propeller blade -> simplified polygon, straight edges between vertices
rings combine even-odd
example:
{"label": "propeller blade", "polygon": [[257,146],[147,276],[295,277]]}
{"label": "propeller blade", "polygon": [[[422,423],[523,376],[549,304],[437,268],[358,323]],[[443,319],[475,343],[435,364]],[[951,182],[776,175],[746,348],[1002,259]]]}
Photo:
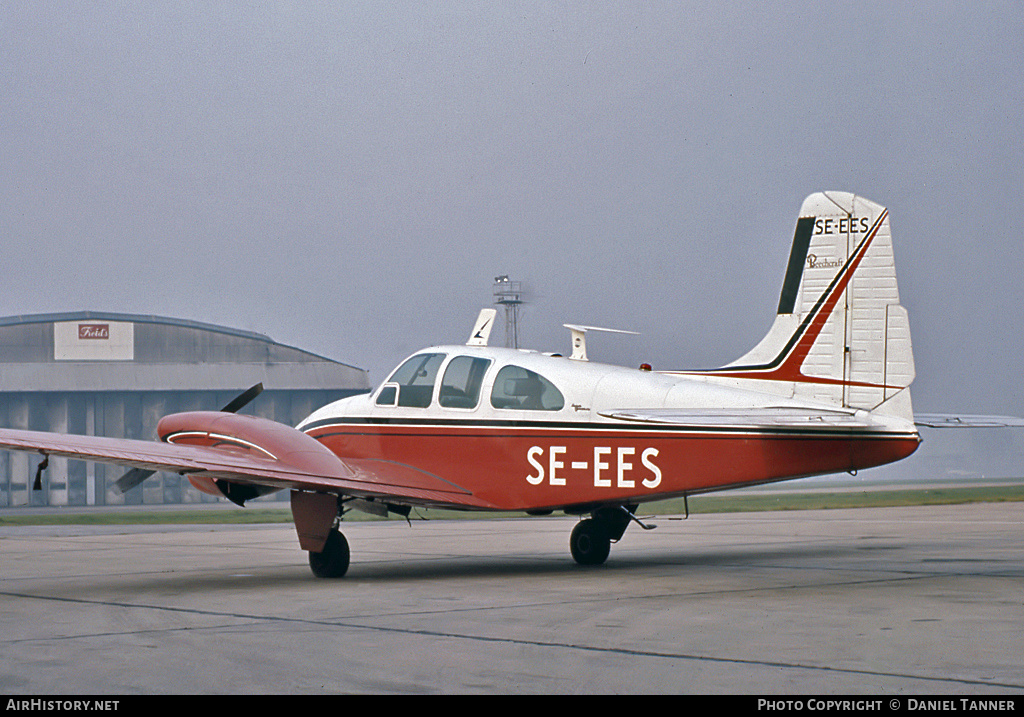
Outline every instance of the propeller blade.
{"label": "propeller blade", "polygon": [[38,464],[35,475],[33,486],[34,491],[42,491],[42,473],[48,466],[48,455],[44,454],[43,460]]}
{"label": "propeller blade", "polygon": [[115,486],[119,489],[122,494],[138,485],[157,471],[140,468],[133,468],[127,472],[115,482]]}
{"label": "propeller blade", "polygon": [[239,395],[223,408],[220,410],[223,412],[235,413],[248,404],[263,391],[263,383],[258,383]]}

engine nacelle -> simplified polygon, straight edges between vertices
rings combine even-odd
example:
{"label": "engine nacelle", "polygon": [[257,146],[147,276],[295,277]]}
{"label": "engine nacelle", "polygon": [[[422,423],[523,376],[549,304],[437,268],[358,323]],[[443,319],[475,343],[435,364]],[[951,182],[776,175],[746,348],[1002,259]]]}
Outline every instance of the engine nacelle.
{"label": "engine nacelle", "polygon": [[[340,463],[335,455],[317,440],[294,428],[268,419],[232,413],[200,411],[170,414],[159,421],[157,431],[161,440],[172,444],[202,446],[245,455],[262,460],[277,468],[290,468],[299,472],[329,476],[338,474]],[[203,474],[188,475],[189,481],[200,491],[217,496],[225,496],[240,505],[250,499],[277,491],[279,487],[237,483]]]}

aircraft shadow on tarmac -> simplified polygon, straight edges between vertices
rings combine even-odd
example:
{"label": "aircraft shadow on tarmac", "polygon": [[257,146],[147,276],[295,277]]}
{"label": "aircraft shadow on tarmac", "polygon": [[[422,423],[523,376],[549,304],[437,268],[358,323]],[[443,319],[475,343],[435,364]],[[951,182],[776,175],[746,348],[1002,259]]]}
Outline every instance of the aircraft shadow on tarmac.
{"label": "aircraft shadow on tarmac", "polygon": [[[601,566],[582,567],[560,554],[541,555],[535,554],[489,556],[444,554],[376,560],[354,561],[346,577],[336,580],[311,579],[304,564],[227,566],[222,572],[206,568],[200,571],[141,573],[133,576],[119,575],[116,580],[118,590],[179,594],[259,590],[266,588],[328,588],[342,592],[356,584],[419,581],[429,582],[532,577],[568,578],[587,581],[621,580],[627,576],[635,579],[655,570],[660,578],[674,573],[689,581],[708,571],[739,568],[758,569],[860,570],[866,568],[858,559],[867,547],[842,543],[830,545],[795,544],[758,546],[754,545],[722,547],[709,550],[659,548],[651,551],[621,552]],[[104,593],[112,583],[98,576],[87,581],[91,587]],[[74,595],[87,599],[90,588],[78,583],[74,588]],[[893,550],[899,546],[872,544],[871,551]]]}
{"label": "aircraft shadow on tarmac", "polygon": [[[561,556],[525,555],[521,557],[500,556],[488,557],[447,555],[409,561],[353,562],[349,574],[340,583],[352,580],[431,580],[552,575],[600,580],[606,578],[618,580],[626,574],[657,569],[663,574],[667,568],[681,574],[730,567],[771,568],[780,560],[787,561],[786,567],[793,567],[793,561],[813,560],[806,569],[823,569],[819,561],[828,560],[831,568],[843,567],[842,558],[862,554],[863,546],[843,545],[809,545],[747,546],[699,552],[689,549],[662,549],[646,552],[622,552],[612,557],[604,565],[589,567],[580,566]],[[893,549],[897,546],[872,545],[873,550]],[[863,567],[852,563],[845,567],[852,569]]]}

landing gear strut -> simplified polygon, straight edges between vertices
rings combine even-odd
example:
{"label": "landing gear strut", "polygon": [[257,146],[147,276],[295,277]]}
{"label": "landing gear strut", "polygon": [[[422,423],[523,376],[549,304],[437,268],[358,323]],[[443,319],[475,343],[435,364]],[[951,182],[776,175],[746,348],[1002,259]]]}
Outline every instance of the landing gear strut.
{"label": "landing gear strut", "polygon": [[314,575],[320,578],[339,578],[345,575],[349,566],[350,558],[349,544],[337,527],[339,518],[342,511],[338,496],[332,494],[297,491],[293,490],[291,494],[291,508],[300,547],[307,552],[310,566]]}

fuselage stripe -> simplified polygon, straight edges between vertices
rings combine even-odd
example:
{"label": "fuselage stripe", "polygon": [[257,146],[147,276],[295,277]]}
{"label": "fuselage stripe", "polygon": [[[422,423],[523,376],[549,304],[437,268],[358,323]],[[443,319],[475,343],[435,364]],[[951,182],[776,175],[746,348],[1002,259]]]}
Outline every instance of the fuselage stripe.
{"label": "fuselage stripe", "polygon": [[[480,438],[501,437],[501,432],[510,431],[509,436],[525,432],[537,432],[563,434],[575,432],[617,434],[639,434],[643,433],[676,434],[680,437],[704,436],[728,438],[738,435],[790,437],[796,436],[822,438],[850,437],[888,439],[918,437],[917,431],[901,431],[858,427],[844,428],[818,428],[729,425],[719,426],[676,424],[617,424],[573,422],[503,421],[453,419],[449,420],[427,419],[394,419],[353,418],[349,419],[325,419],[304,427],[303,431],[317,439],[339,434],[362,435]],[[461,430],[457,435],[452,429]]]}

